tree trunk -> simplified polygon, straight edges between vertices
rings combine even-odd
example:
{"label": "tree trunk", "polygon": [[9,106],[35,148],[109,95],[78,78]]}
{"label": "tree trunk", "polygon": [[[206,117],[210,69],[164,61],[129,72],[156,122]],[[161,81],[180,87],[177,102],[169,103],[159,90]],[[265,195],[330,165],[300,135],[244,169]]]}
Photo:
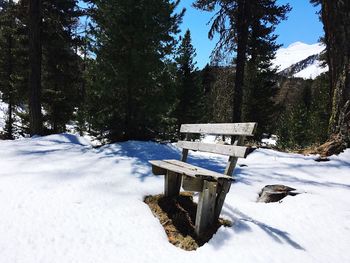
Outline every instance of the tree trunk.
{"label": "tree trunk", "polygon": [[332,110],[331,111],[330,126],[329,130],[333,139],[335,138],[344,144],[344,147],[350,147],[350,43],[350,1],[322,0],[322,16],[325,32],[325,39],[327,46],[330,81],[330,89]]}
{"label": "tree trunk", "polygon": [[[8,96],[8,120],[6,124],[6,138],[11,140],[12,138],[13,140],[13,90],[14,88],[12,79],[13,69],[13,37],[11,33],[9,33],[7,37],[7,63],[8,61],[7,68],[7,74]],[[9,1],[9,4],[12,9],[13,6],[13,1]],[[13,26],[12,19],[13,18],[9,18],[11,19],[10,25],[11,27]]]}
{"label": "tree trunk", "polygon": [[41,0],[30,0],[29,3],[29,63],[30,70],[29,73],[29,101],[30,123],[30,135],[42,135],[42,126],[41,103],[41,63],[42,55],[41,32],[42,21],[41,8]]}
{"label": "tree trunk", "polygon": [[250,0],[238,0],[238,10],[237,33],[237,49],[236,70],[235,83],[233,101],[233,111],[232,122],[241,122],[243,94],[244,82],[244,75],[246,59],[246,55],[248,40],[248,33],[250,9]]}

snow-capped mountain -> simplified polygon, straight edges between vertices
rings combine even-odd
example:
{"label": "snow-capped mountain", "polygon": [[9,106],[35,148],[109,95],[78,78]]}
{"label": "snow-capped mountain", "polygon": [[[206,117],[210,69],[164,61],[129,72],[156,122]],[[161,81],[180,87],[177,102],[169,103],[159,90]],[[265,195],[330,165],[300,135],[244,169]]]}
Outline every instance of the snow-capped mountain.
{"label": "snow-capped mountain", "polygon": [[325,50],[325,45],[318,43],[310,45],[300,42],[295,42],[286,48],[282,48],[277,51],[275,60],[273,62],[274,66],[279,66],[279,73],[282,75],[292,77],[298,77],[306,79],[314,79],[321,74],[328,71],[328,67],[323,67],[320,61],[320,54]]}

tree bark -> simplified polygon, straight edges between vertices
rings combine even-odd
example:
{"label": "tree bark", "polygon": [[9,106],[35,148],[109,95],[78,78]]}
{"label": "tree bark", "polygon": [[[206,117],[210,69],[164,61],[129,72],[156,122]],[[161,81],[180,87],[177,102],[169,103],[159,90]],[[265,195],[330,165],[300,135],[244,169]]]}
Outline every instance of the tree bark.
{"label": "tree bark", "polygon": [[248,41],[248,35],[250,8],[250,0],[238,0],[237,36],[237,49],[236,70],[235,83],[233,101],[233,111],[232,122],[241,122],[243,94],[244,82],[244,74],[245,68],[247,47]]}
{"label": "tree bark", "polygon": [[[12,138],[13,140],[13,90],[14,88],[12,79],[13,69],[13,38],[12,33],[9,33],[7,37],[7,74],[8,96],[8,118],[6,126],[6,138],[11,140]],[[9,5],[11,9],[13,6],[13,1],[9,1]],[[12,18],[11,16],[9,26],[13,26]]]}
{"label": "tree bark", "polygon": [[41,31],[42,22],[41,5],[42,5],[41,0],[29,0],[29,15],[28,13],[29,20],[29,68],[30,66],[29,75],[29,101],[30,123],[30,135],[42,135],[42,125],[41,102],[41,66],[42,54]]}
{"label": "tree bark", "polygon": [[329,67],[331,103],[332,107],[331,112],[330,125],[329,129],[332,139],[336,138],[344,144],[344,147],[350,147],[350,43],[350,1],[322,0],[322,17],[325,33],[325,39],[327,47],[327,56]]}

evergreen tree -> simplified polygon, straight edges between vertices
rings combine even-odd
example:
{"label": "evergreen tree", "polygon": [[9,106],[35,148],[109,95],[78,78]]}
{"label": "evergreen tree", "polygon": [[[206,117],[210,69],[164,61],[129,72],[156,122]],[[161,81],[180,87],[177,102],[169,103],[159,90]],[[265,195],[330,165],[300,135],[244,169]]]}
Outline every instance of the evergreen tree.
{"label": "evergreen tree", "polygon": [[213,118],[213,109],[214,109],[211,93],[213,89],[213,84],[215,81],[216,77],[213,68],[207,64],[201,72],[200,76],[201,80],[200,84],[202,89],[203,96],[202,100],[204,105],[203,106],[202,111],[203,109],[202,116],[202,122],[207,123],[212,122]]}
{"label": "evergreen tree", "polygon": [[2,100],[8,104],[7,117],[5,131],[5,138],[9,139],[13,139],[13,121],[14,113],[13,115],[16,94],[14,82],[15,68],[14,69],[15,58],[14,56],[16,27],[15,26],[15,3],[11,0],[9,1],[0,1],[0,90],[2,94]]}
{"label": "evergreen tree", "polygon": [[75,34],[79,23],[79,18],[82,14],[77,5],[77,0],[56,0],[52,1],[45,1],[43,4],[43,15],[44,19],[42,36],[43,58],[42,62],[43,66],[42,73],[43,96],[42,101],[46,112],[45,119],[49,125],[50,132],[57,133],[65,131],[65,126],[69,121],[73,119],[73,113],[80,102],[81,97],[78,90],[81,88],[82,76],[82,60],[77,53],[77,50],[82,44],[81,38]]}
{"label": "evergreen tree", "polygon": [[172,53],[175,42],[174,34],[178,33],[178,25],[182,18],[183,12],[179,14],[173,14],[179,0],[174,3],[167,0],[141,0],[120,1],[94,0],[89,2],[94,6],[91,11],[93,37],[95,41],[93,50],[96,55],[96,60],[91,68],[91,76],[93,88],[89,88],[88,96],[93,104],[89,106],[94,128],[104,137],[114,140],[143,139],[155,136],[161,129],[160,124],[163,117],[167,114],[169,107],[173,102],[169,90],[173,88],[172,85],[168,85],[171,80],[167,58]]}
{"label": "evergreen tree", "polygon": [[[216,14],[213,19],[211,29],[208,36],[212,39],[215,33],[219,33],[220,37],[214,55],[219,56],[221,52],[236,52],[235,64],[236,68],[233,102],[233,122],[241,122],[243,94],[245,88],[244,77],[249,50],[255,50],[257,57],[261,55],[266,58],[258,61],[252,61],[252,65],[257,65],[258,70],[261,66],[260,63],[267,58],[271,59],[269,52],[273,51],[275,47],[275,42],[270,43],[272,46],[268,49],[262,47],[269,43],[269,40],[274,41],[275,37],[272,35],[275,27],[281,19],[285,19],[285,15],[290,9],[289,5],[285,5],[277,6],[276,1],[262,0],[233,0],[229,1],[207,0],[198,0],[193,4],[198,8],[208,11],[212,11],[217,10]],[[265,52],[265,54],[260,54],[260,52]],[[262,36],[262,41],[259,41]]]}
{"label": "evergreen tree", "polygon": [[191,35],[189,30],[187,30],[178,49],[177,54],[176,61],[178,66],[177,75],[177,84],[178,82],[177,91],[177,104],[176,117],[178,121],[178,125],[186,123],[194,123],[199,121],[201,112],[200,111],[200,107],[201,91],[199,85],[198,79],[196,79],[195,69],[195,64],[193,60],[196,55],[196,52],[191,42]]}
{"label": "evergreen tree", "polygon": [[289,6],[277,6],[275,1],[264,0],[250,2],[252,10],[251,15],[251,19],[249,33],[247,53],[249,58],[247,64],[245,76],[245,84],[243,110],[243,120],[258,122],[258,130],[255,135],[258,136],[265,132],[269,133],[273,131],[276,122],[273,118],[276,107],[273,99],[276,94],[278,89],[277,80],[277,69],[273,68],[272,61],[275,57],[275,53],[281,45],[276,44],[277,37],[274,33],[276,24],[280,21],[286,18],[286,14],[289,10]]}

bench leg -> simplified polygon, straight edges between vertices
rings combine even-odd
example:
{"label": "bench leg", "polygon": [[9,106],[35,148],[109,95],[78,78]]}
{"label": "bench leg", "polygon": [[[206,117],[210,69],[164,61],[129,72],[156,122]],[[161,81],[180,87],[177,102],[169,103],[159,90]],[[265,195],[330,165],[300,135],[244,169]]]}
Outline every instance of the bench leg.
{"label": "bench leg", "polygon": [[166,197],[170,197],[179,195],[181,184],[181,175],[171,171],[167,171],[166,175],[165,176],[165,187],[164,194]]}
{"label": "bench leg", "polygon": [[204,181],[203,186],[203,190],[199,194],[199,198],[196,216],[195,229],[197,236],[201,237],[208,227],[212,225],[214,221],[215,207],[216,193],[217,183],[215,182]]}
{"label": "bench leg", "polygon": [[226,180],[223,183],[222,181],[221,189],[217,196],[216,201],[215,210],[215,214],[214,219],[215,221],[219,219],[220,214],[225,200],[226,195],[229,191],[230,190],[231,182]]}

